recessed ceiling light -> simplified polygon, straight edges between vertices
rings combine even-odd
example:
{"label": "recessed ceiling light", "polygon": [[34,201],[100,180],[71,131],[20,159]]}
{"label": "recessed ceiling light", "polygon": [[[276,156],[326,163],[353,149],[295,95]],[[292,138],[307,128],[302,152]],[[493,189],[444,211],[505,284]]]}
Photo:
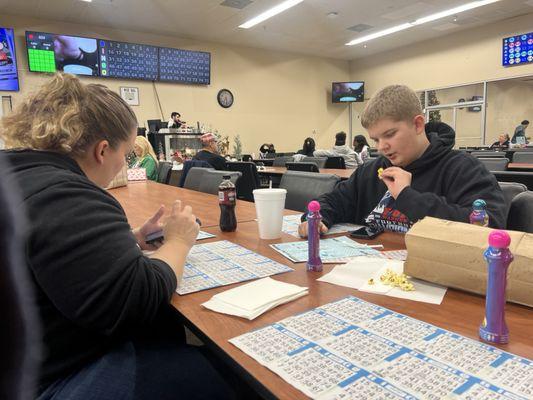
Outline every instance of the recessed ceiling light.
{"label": "recessed ceiling light", "polygon": [[358,38],[357,38],[345,44],[347,45],[354,45],[404,30],[419,25],[437,20],[452,15],[497,2],[501,0],[478,0],[447,10],[417,19],[417,20],[399,25]]}
{"label": "recessed ceiling light", "polygon": [[82,0],[80,1],[87,2],[92,2],[92,0]]}
{"label": "recessed ceiling light", "polygon": [[329,18],[333,18],[331,19],[338,17],[338,12],[331,12],[327,14],[328,19]]}
{"label": "recessed ceiling light", "polygon": [[272,8],[249,20],[243,24],[238,27],[241,28],[247,29],[252,27],[290,8],[295,6],[305,0],[287,0]]}

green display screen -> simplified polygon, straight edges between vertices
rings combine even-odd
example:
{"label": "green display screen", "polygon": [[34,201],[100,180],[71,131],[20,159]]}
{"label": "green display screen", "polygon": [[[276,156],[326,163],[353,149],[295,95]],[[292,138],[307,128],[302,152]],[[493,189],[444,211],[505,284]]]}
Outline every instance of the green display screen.
{"label": "green display screen", "polygon": [[29,67],[30,71],[37,72],[56,72],[56,66],[54,54],[53,50],[28,49],[28,57]]}

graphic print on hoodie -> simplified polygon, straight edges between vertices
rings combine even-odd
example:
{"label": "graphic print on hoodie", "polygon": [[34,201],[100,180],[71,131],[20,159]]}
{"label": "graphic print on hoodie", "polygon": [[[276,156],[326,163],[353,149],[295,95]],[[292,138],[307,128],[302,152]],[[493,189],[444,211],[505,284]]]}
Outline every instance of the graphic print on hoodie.
{"label": "graphic print on hoodie", "polygon": [[395,208],[396,201],[388,190],[378,204],[370,213],[365,220],[366,225],[377,231],[389,231],[401,233],[406,233],[412,225],[412,223],[407,216]]}

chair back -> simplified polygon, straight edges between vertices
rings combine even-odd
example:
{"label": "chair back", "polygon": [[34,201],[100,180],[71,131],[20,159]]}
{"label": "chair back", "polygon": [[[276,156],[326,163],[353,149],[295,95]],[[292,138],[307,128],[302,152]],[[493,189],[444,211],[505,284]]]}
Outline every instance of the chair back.
{"label": "chair back", "polygon": [[315,163],[319,169],[321,168],[325,168],[326,160],[327,162],[327,157],[305,157],[303,160],[303,162],[309,163],[310,162]]}
{"label": "chair back", "polygon": [[533,163],[533,152],[515,152],[513,156],[513,163]]}
{"label": "chair back", "polygon": [[526,191],[515,196],[512,201],[508,216],[507,225],[507,229],[531,233],[533,233],[533,191]]}
{"label": "chair back", "polygon": [[302,171],[308,172],[319,173],[319,170],[318,165],[312,162],[287,162],[286,165],[287,170]]}
{"label": "chair back", "polygon": [[305,212],[307,206],[310,201],[317,198],[321,195],[325,193],[331,192],[340,180],[338,176],[330,174],[320,174],[297,171],[287,171],[282,177],[280,184],[280,188],[285,188],[287,191],[285,206],[288,209]]}
{"label": "chair back", "polygon": [[237,194],[237,198],[242,200],[249,201],[253,202],[253,190],[260,188],[260,184],[259,177],[256,166],[253,162],[227,162],[227,169],[230,171],[236,171],[241,172],[242,175],[240,179],[237,180],[236,184]]}
{"label": "chair back", "polygon": [[212,168],[197,167],[193,167],[189,169],[184,182],[183,187],[184,188],[197,191],[200,191],[200,186],[205,173],[214,169]]}
{"label": "chair back", "polygon": [[479,158],[480,161],[486,166],[489,171],[505,171],[507,170],[507,166],[509,163],[509,159],[505,158]]}
{"label": "chair back", "polygon": [[335,169],[346,169],[345,161],[343,157],[339,156],[334,156],[336,157],[327,157],[326,163],[324,168]]}
{"label": "chair back", "polygon": [[252,156],[249,154],[243,154],[242,157],[242,161],[252,161]]}
{"label": "chair back", "polygon": [[514,182],[523,184],[529,189],[527,190],[533,191],[533,172],[511,171],[490,171],[496,178],[498,182]]}
{"label": "chair back", "polygon": [[205,169],[205,172],[202,176],[198,191],[211,194],[218,194],[218,188],[223,179],[224,176],[230,176],[230,181],[237,186],[238,179],[242,176],[241,172],[232,171],[228,171],[209,169]]}
{"label": "chair back", "polygon": [[523,184],[514,182],[498,182],[499,185],[503,192],[506,206],[505,215],[507,216],[513,199],[515,196],[523,192],[527,191],[527,187]]}
{"label": "chair back", "polygon": [[477,158],[504,158],[506,154],[504,153],[506,152],[486,151],[473,151],[472,153],[471,151],[471,155]]}
{"label": "chair back", "polygon": [[293,160],[292,156],[279,156],[281,157],[276,157],[273,161],[273,162],[272,166],[279,167],[285,167],[285,164],[288,162],[292,162]]}
{"label": "chair back", "polygon": [[184,162],[183,167],[182,174],[180,180],[178,184],[179,187],[184,187],[186,179],[191,168],[195,167],[204,168],[210,168],[211,170],[212,166],[207,162],[202,160],[188,160]]}
{"label": "chair back", "polygon": [[172,163],[168,162],[161,161],[159,162],[158,171],[157,182],[165,184],[169,184],[170,179],[172,170]]}

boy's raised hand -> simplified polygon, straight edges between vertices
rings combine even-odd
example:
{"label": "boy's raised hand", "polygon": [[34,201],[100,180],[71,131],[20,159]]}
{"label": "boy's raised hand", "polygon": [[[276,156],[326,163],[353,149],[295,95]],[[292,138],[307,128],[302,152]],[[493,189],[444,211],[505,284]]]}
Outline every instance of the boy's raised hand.
{"label": "boy's raised hand", "polygon": [[397,198],[403,189],[411,185],[412,174],[398,167],[389,167],[384,170],[379,177],[385,184],[395,200]]}

